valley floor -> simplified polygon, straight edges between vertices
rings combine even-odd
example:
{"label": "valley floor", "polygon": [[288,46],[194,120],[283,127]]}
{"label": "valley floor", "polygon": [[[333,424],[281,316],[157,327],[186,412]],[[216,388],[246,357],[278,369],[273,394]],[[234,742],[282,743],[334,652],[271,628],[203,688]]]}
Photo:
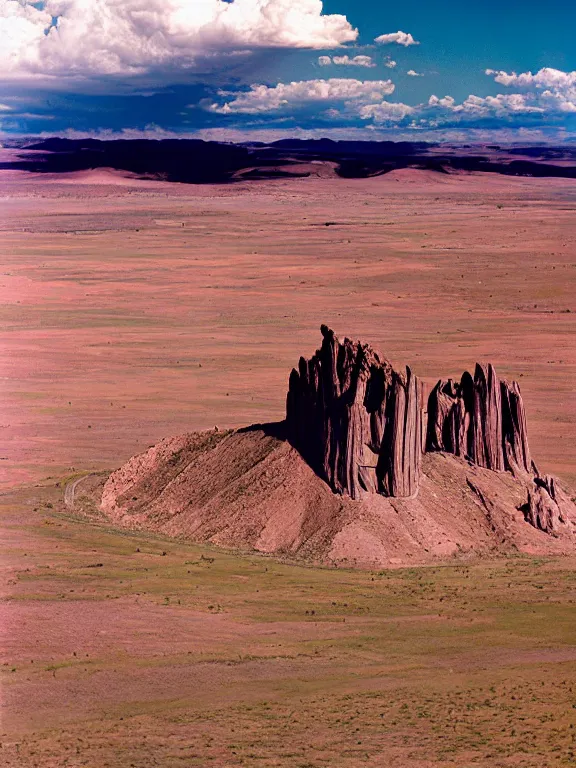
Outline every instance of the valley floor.
{"label": "valley floor", "polygon": [[64,486],[87,509],[79,474],[111,469],[168,435],[282,419],[290,368],[317,347],[319,324],[366,342],[433,385],[440,377],[458,376],[478,360],[493,361],[499,374],[521,382],[532,451],[541,472],[552,472],[572,486],[576,478],[576,266],[573,248],[576,181],[434,174],[408,170],[369,180],[306,179],[204,187],[140,181],[104,172],[58,179],[7,171],[0,176],[0,481],[2,704],[0,763],[7,768],[235,768],[357,768],[557,768],[574,764],[576,748],[576,558],[514,556],[381,571],[319,569],[114,528],[100,516],[82,517],[64,504]]}

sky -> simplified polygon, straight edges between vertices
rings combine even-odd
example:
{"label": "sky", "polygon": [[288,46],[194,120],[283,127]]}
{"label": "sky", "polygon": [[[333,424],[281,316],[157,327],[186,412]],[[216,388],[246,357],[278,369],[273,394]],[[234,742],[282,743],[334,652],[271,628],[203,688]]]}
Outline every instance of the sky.
{"label": "sky", "polygon": [[0,0],[0,137],[31,135],[157,137],[186,136],[227,141],[271,140],[288,137],[313,137],[483,142],[576,142],[576,3],[565,0],[507,0],[405,0],[400,4],[369,0],[173,0]]}

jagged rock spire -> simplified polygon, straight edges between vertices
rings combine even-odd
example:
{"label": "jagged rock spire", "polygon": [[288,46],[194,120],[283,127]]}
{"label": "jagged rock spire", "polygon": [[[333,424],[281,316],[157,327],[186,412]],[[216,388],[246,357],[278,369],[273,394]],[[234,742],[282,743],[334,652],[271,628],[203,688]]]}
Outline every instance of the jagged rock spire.
{"label": "jagged rock spire", "polygon": [[534,477],[532,486],[528,492],[528,501],[523,509],[526,521],[538,529],[548,534],[557,535],[562,528],[576,534],[576,504],[559,485],[553,476],[546,475],[542,477],[538,476]]}
{"label": "jagged rock spire", "polygon": [[527,522],[543,532],[554,534],[563,527],[576,532],[576,505],[551,476],[540,477],[530,455],[527,436],[526,417],[519,385],[499,379],[492,365],[477,364],[473,376],[466,371],[459,382],[440,380],[429,394],[426,408],[422,384],[408,367],[405,372],[395,371],[389,362],[369,346],[346,338],[341,343],[331,329],[322,325],[322,347],[308,360],[302,357],[290,376],[286,410],[286,429],[288,439],[320,477],[336,492],[358,499],[365,493],[378,493],[391,497],[410,498],[419,492],[422,453],[440,451],[453,454],[481,467],[497,472],[510,471],[527,487],[528,500],[522,508]]}
{"label": "jagged rock spire", "polygon": [[527,437],[526,418],[519,386],[515,381],[511,384],[498,378],[493,366],[476,364],[474,378],[468,372],[464,373],[458,385],[451,380],[439,381],[428,398],[428,424],[426,446],[427,451],[444,451],[463,457],[480,466],[496,471],[529,472],[533,471]]}
{"label": "jagged rock spire", "polygon": [[390,496],[414,496],[418,489],[422,448],[423,408],[422,385],[407,367],[406,373],[398,373],[368,345],[346,339],[341,343],[330,328],[322,325],[323,345],[310,360],[300,359],[298,369],[291,372],[287,400],[286,420],[289,439],[318,474],[326,480],[335,492],[348,494],[353,498],[359,498],[362,491],[377,492]]}

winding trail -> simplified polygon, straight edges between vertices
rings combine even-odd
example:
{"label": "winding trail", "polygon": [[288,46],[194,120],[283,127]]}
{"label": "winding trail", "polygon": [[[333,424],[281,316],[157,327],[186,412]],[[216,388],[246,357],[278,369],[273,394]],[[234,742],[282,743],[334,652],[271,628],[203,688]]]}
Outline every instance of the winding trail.
{"label": "winding trail", "polygon": [[92,476],[92,474],[88,474],[80,477],[68,483],[65,488],[64,496],[64,500],[65,506],[69,509],[74,509],[75,495],[76,490],[79,484],[83,481]]}

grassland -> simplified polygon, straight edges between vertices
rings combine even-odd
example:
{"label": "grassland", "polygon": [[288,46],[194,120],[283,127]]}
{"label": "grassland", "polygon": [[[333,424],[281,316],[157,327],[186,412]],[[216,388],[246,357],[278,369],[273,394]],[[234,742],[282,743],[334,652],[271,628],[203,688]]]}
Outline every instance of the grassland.
{"label": "grassland", "polygon": [[259,556],[242,556],[182,542],[112,529],[97,517],[75,517],[64,510],[62,483],[38,486],[0,496],[5,571],[2,746],[0,761],[10,768],[121,768],[231,766],[318,768],[322,766],[457,766],[542,768],[573,765],[576,748],[576,560],[520,558],[369,572],[298,567]]}

